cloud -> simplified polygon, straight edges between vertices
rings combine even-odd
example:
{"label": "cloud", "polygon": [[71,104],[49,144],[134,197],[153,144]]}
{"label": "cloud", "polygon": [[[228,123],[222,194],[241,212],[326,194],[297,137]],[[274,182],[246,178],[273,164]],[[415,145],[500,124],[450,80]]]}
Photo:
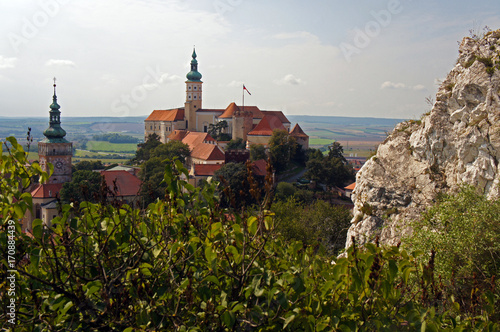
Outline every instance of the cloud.
{"label": "cloud", "polygon": [[52,66],[63,66],[76,67],[75,63],[74,62],[70,60],[54,59],[49,59],[45,64],[45,66],[49,67]]}
{"label": "cloud", "polygon": [[407,86],[406,84],[399,82],[397,83],[389,81],[385,81],[385,82],[381,84],[380,89],[402,89],[420,91],[424,91],[428,89],[424,86],[425,85],[420,84],[413,86]]}
{"label": "cloud", "polygon": [[273,35],[272,38],[282,40],[298,39],[315,41],[319,40],[317,36],[309,32],[305,31],[295,31],[297,32],[287,33],[281,33]]}
{"label": "cloud", "polygon": [[17,60],[17,58],[7,58],[0,55],[0,69],[9,68],[13,68],[15,67],[15,63]]}
{"label": "cloud", "polygon": [[406,89],[406,85],[402,83],[395,83],[393,82],[387,81],[383,83],[382,84],[380,88],[383,89]]}
{"label": "cloud", "polygon": [[164,83],[171,83],[176,82],[181,80],[181,77],[177,75],[171,75],[167,73],[163,73],[165,74],[162,74],[159,80],[159,82],[163,84]]}
{"label": "cloud", "polygon": [[287,74],[282,78],[278,80],[275,80],[274,83],[278,85],[301,85],[306,83],[301,79],[296,77],[292,74]]}

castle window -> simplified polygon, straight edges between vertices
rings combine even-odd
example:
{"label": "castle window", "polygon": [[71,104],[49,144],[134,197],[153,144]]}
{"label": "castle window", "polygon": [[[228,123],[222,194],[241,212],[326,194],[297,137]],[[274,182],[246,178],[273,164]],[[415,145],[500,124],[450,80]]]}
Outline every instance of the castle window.
{"label": "castle window", "polygon": [[206,125],[204,125],[204,131],[205,133],[208,132],[208,126]]}
{"label": "castle window", "polygon": [[194,99],[197,99],[197,97],[198,96],[194,95]]}
{"label": "castle window", "polygon": [[190,87],[189,85],[188,90],[191,90],[191,86]]}
{"label": "castle window", "polygon": [[194,86],[194,90],[197,90],[197,88],[198,87]]}

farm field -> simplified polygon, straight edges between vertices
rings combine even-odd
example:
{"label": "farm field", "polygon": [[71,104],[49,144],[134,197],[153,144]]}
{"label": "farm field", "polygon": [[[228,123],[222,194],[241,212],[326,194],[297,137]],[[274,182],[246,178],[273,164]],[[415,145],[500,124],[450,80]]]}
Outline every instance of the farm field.
{"label": "farm field", "polygon": [[122,152],[134,153],[137,149],[137,144],[133,143],[112,143],[105,141],[88,141],[86,149],[90,151],[105,152],[113,152],[117,153]]}

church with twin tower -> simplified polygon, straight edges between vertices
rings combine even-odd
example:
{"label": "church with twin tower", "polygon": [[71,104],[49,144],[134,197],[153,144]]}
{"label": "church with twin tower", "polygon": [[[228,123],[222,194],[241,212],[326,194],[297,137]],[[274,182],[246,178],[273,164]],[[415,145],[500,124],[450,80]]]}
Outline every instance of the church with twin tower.
{"label": "church with twin tower", "polygon": [[155,110],[144,120],[145,130],[144,135],[146,141],[150,135],[155,134],[159,136],[161,142],[165,143],[172,139],[184,137],[191,132],[207,133],[210,126],[222,121],[227,123],[226,133],[234,139],[240,138],[246,143],[247,147],[253,144],[257,144],[267,146],[274,130],[286,130],[292,136],[296,137],[298,143],[306,150],[309,145],[309,138],[297,123],[291,131],[290,129],[291,123],[281,111],[274,111],[262,110],[255,106],[237,105],[232,101],[226,108],[218,109],[211,109],[203,108],[202,75],[199,71],[196,51],[193,50],[189,71],[186,76],[186,95],[184,107],[160,110]]}

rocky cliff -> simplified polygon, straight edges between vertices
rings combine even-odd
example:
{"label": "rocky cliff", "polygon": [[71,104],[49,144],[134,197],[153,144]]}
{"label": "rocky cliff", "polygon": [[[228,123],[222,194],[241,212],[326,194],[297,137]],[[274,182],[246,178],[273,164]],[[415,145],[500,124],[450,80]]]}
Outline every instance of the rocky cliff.
{"label": "rocky cliff", "polygon": [[434,203],[439,192],[455,192],[463,182],[475,186],[481,192],[492,198],[500,197],[500,51],[500,30],[486,34],[483,38],[464,38],[460,46],[457,63],[440,86],[432,109],[419,120],[412,120],[398,124],[379,147],[375,156],[370,159],[358,173],[353,197],[354,203],[354,214],[348,234],[347,246],[352,245],[351,236],[355,237],[360,244],[370,241],[379,236],[381,243],[396,244],[404,233],[408,231],[407,222],[417,219],[425,209]]}

